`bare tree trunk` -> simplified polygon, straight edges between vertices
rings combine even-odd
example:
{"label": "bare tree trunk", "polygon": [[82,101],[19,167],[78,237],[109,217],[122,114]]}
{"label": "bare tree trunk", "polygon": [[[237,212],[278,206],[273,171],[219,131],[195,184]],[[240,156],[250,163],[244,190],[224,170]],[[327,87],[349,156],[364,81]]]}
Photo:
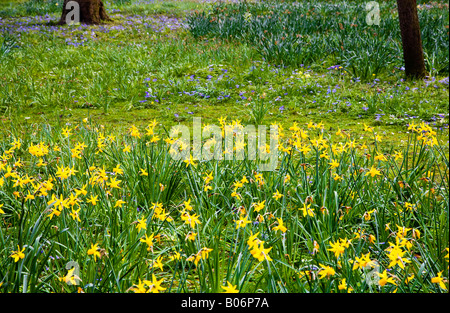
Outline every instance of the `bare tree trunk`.
{"label": "bare tree trunk", "polygon": [[[102,0],[72,0],[79,4],[80,12],[80,23],[89,24],[101,24],[102,21],[112,21],[107,14]],[[61,18],[58,24],[63,25],[61,24],[66,24],[66,17],[68,13],[72,11],[69,5],[69,9],[66,8],[66,4],[71,0],[65,0],[63,5]]]}
{"label": "bare tree trunk", "polygon": [[404,61],[405,63],[405,73],[407,78],[423,78],[428,74],[426,71],[423,52],[417,8],[416,0],[397,0],[400,27],[402,40]]}

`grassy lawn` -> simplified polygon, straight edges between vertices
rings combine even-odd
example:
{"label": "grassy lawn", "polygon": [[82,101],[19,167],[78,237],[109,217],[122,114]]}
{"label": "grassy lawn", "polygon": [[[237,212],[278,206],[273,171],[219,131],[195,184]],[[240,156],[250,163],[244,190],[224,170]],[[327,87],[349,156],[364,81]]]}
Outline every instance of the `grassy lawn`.
{"label": "grassy lawn", "polygon": [[[2,128],[0,175],[0,292],[127,292],[132,291],[221,292],[229,282],[242,292],[442,292],[448,288],[448,281],[438,282],[441,274],[448,279],[448,162],[449,142],[448,1],[418,1],[428,77],[422,80],[405,80],[395,3],[380,2],[381,25],[367,25],[365,8],[357,1],[282,2],[265,4],[201,1],[105,0],[111,21],[101,25],[57,26],[62,0],[6,2],[0,1],[0,116]],[[172,126],[185,125],[192,131],[193,118],[201,118],[202,126],[218,125],[223,133],[228,125],[277,125],[283,131],[279,138],[283,146],[276,171],[261,173],[259,161],[245,160],[188,162],[192,153],[175,162],[168,153],[176,136],[168,133]],[[375,286],[368,283],[365,279],[369,267],[380,269]],[[75,259],[82,282],[75,282],[67,262]]]}
{"label": "grassy lawn", "polygon": [[[189,120],[192,116],[200,116],[207,122],[213,123],[221,116],[237,117],[246,123],[254,123],[254,100],[264,93],[267,111],[259,122],[279,122],[286,126],[296,122],[304,124],[312,120],[321,120],[332,128],[361,129],[363,124],[378,126],[391,138],[404,138],[404,128],[413,117],[433,123],[439,130],[448,128],[448,75],[436,75],[424,81],[404,82],[401,68],[401,54],[397,56],[397,62],[363,82],[346,68],[338,69],[329,57],[306,64],[289,66],[264,62],[262,57],[250,44],[221,38],[194,39],[184,25],[183,17],[193,10],[208,9],[208,3],[192,1],[141,2],[117,1],[108,6],[114,22],[105,25],[89,27],[57,27],[49,25],[59,17],[56,1],[49,1],[53,6],[48,16],[31,16],[11,19],[5,16],[1,29],[12,30],[11,39],[14,44],[9,53],[2,58],[1,71],[1,108],[4,122],[22,123],[27,116],[33,121],[53,121],[70,122],[88,115],[105,124],[121,122],[125,127],[132,115],[132,121],[145,123],[154,118],[168,126]],[[151,97],[146,96],[149,87],[152,91]],[[441,9],[424,9],[435,13]]]}

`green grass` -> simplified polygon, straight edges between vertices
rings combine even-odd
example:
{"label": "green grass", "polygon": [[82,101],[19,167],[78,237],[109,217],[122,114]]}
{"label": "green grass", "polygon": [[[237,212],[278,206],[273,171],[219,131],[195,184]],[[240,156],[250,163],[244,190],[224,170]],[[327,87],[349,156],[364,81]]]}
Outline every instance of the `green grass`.
{"label": "green grass", "polygon": [[[0,147],[0,238],[0,292],[78,292],[128,292],[155,273],[166,292],[221,292],[228,281],[242,292],[347,292],[349,288],[339,289],[343,278],[354,292],[395,292],[416,293],[445,291],[433,279],[440,271],[448,280],[448,174],[448,112],[449,108],[448,77],[448,31],[448,13],[436,6],[448,6],[448,1],[436,4],[421,3],[422,30],[427,63],[432,76],[420,81],[404,81],[395,15],[385,17],[389,29],[380,29],[380,36],[365,40],[361,11],[353,2],[324,2],[320,12],[302,22],[308,42],[319,44],[299,49],[303,59],[293,50],[287,53],[257,42],[264,19],[254,19],[255,29],[231,20],[222,28],[210,21],[214,16],[242,18],[248,10],[254,16],[268,8],[260,5],[226,4],[232,15],[222,16],[225,5],[216,6],[196,1],[156,1],[148,4],[137,1],[106,1],[112,21],[99,26],[54,26],[60,14],[55,1],[24,2],[19,5],[0,7],[0,109],[2,125]],[[282,146],[292,148],[292,153],[279,149],[277,170],[270,172],[259,171],[262,160],[202,161],[193,166],[170,158],[168,142],[170,127],[181,124],[192,130],[193,117],[201,117],[202,125],[220,125],[219,118],[227,117],[227,124],[278,125],[283,128]],[[259,260],[251,254],[247,240],[254,234],[270,249],[269,258]],[[385,269],[396,284],[369,285],[365,278],[377,263],[381,274]],[[271,25],[275,34],[288,24],[288,31],[296,28],[283,12],[292,3],[279,3],[276,10],[284,23]],[[322,45],[332,46],[340,37],[349,46],[348,54],[321,50]],[[331,17],[333,10],[346,11],[344,29],[335,33],[330,29],[341,21]],[[402,253],[405,266],[390,263],[390,245]],[[201,224],[185,224],[188,200]],[[351,244],[339,244],[344,253],[336,258],[330,244],[346,238]],[[365,268],[352,269],[356,261],[369,252],[371,263]],[[75,265],[77,286],[60,280]],[[56,197],[66,201],[59,215],[50,215]],[[380,47],[380,59],[368,58],[364,52],[374,46]],[[19,245],[25,255],[16,262],[11,256]],[[251,223],[237,230],[235,222],[246,217]],[[350,27],[352,13],[358,16],[360,28]],[[96,242],[99,246],[100,257],[87,253]],[[140,239],[155,236],[152,250]],[[313,216],[303,215],[303,205],[311,205]],[[280,219],[287,228],[286,233],[275,229]],[[336,272],[320,279],[328,265]],[[254,204],[265,200],[265,206],[258,213]],[[197,233],[193,242],[185,238],[190,231]],[[137,229],[139,219],[145,221],[147,229]],[[164,269],[151,265],[161,257]],[[383,12],[393,11],[390,5],[382,3]],[[368,175],[370,168],[379,170],[381,175]],[[118,189],[109,185],[116,179],[121,181]],[[154,133],[145,134],[154,120]],[[73,218],[73,211],[79,209],[79,221]],[[61,172],[77,171],[62,179]],[[203,259],[202,248],[212,249]],[[97,195],[97,205],[87,201]],[[201,12],[212,12],[206,21]],[[34,149],[41,141],[47,148]],[[311,11],[314,4],[301,4]],[[116,205],[118,199],[125,201],[121,207]],[[277,191],[283,196],[278,199],[273,197]],[[165,211],[158,213],[157,202]],[[320,30],[309,36],[307,30]],[[411,228],[404,235],[401,227]],[[187,30],[180,23],[191,24]]]}
{"label": "green grass", "polygon": [[[402,53],[397,11],[395,3],[383,2],[380,6],[380,25],[371,25],[366,22],[365,4],[352,3],[337,5],[333,2],[318,3],[262,2],[255,4],[241,2],[236,4],[222,3],[213,7],[209,12],[202,11],[188,16],[189,28],[194,37],[209,37],[231,38],[250,43],[267,61],[296,66],[305,63],[315,63],[319,61],[331,65],[340,64],[350,71],[352,75],[366,81],[373,79],[373,76],[402,65]],[[448,72],[448,12],[442,10],[442,6],[437,5],[419,9],[419,20],[422,25],[422,36],[428,70],[437,73]]]}
{"label": "green grass", "polygon": [[[21,33],[21,39],[15,32],[7,36],[17,44],[2,57],[1,100],[0,106],[5,117],[20,122],[24,117],[39,116],[54,120],[58,109],[69,108],[74,116],[80,117],[87,113],[101,116],[103,120],[115,121],[126,112],[138,115],[156,114],[167,123],[176,123],[190,118],[189,112],[213,119],[230,112],[230,107],[248,122],[252,120],[252,102],[241,99],[240,93],[245,96],[266,93],[270,104],[264,117],[267,121],[308,122],[312,117],[331,122],[340,121],[339,128],[358,120],[373,124],[374,113],[385,114],[383,124],[396,131],[395,125],[405,125],[402,114],[406,113],[431,121],[433,114],[446,113],[448,109],[448,85],[439,83],[399,82],[404,73],[392,65],[385,67],[382,73],[371,77],[378,80],[373,83],[358,82],[350,69],[326,70],[331,64],[328,60],[306,64],[302,67],[282,67],[264,62],[254,46],[221,39],[195,40],[187,31],[154,28],[143,25],[142,18],[136,17],[132,20],[133,27],[127,25],[126,13],[111,13],[115,22],[104,26],[111,29],[108,33],[97,27],[91,27],[95,34],[87,34],[85,30],[66,27],[55,29],[45,27],[46,21],[23,19],[25,25],[36,25],[42,29]],[[157,100],[144,102],[147,85],[153,89]],[[291,73],[307,70],[311,77],[305,79]],[[171,3],[179,9],[194,3],[179,1]],[[130,3],[117,7],[125,12],[134,5]],[[179,92],[197,93],[193,96],[179,96]],[[126,27],[126,31],[113,29],[122,25]],[[200,93],[209,96],[208,100],[201,97]],[[279,109],[282,105],[285,109],[281,115]],[[69,45],[82,42],[82,46]],[[418,88],[418,92],[406,91]],[[191,75],[196,75],[193,81]]]}

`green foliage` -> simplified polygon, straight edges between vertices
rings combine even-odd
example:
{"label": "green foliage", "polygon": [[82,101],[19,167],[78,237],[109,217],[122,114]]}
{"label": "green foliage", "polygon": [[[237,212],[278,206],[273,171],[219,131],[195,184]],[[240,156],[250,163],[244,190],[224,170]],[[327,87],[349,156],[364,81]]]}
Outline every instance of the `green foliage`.
{"label": "green foliage", "polygon": [[1,40],[0,49],[0,60],[5,57],[13,51],[13,48],[18,47],[17,45],[17,41],[15,37],[9,33],[4,33],[2,36]]}
{"label": "green foliage", "polygon": [[[2,124],[0,135],[0,292],[134,292],[141,281],[147,291],[154,275],[166,292],[221,292],[228,282],[242,292],[347,292],[351,286],[353,292],[445,292],[433,279],[448,269],[449,204],[448,117],[448,14],[432,3],[419,10],[427,63],[432,77],[418,81],[404,81],[395,8],[389,1],[382,2],[382,26],[367,26],[361,1],[284,2],[247,4],[208,4],[195,1],[117,1],[106,2],[114,21],[98,26],[54,26],[60,13],[54,1],[27,2],[1,10],[0,67],[0,105]],[[193,117],[202,117],[202,125],[221,124],[278,125],[281,132],[277,168],[271,172],[260,172],[261,160],[199,160],[193,165],[170,157],[170,127],[179,124],[189,126]],[[370,265],[353,268],[367,253],[395,283],[369,285],[366,279],[375,269]],[[256,234],[270,258],[256,258],[260,246],[250,248],[248,240]],[[391,262],[389,249],[395,246],[402,251],[405,268]],[[345,252],[337,257],[331,249],[337,240]],[[186,223],[187,212],[199,219],[199,225]],[[188,10],[188,32],[179,23]],[[153,236],[153,247],[145,243],[146,236]],[[235,228],[244,217],[251,223]],[[119,188],[112,187],[113,180],[120,180]],[[55,212],[61,199],[64,207]],[[281,219],[287,231],[279,229]],[[344,278],[348,288],[341,288]]]}
{"label": "green foliage", "polygon": [[[366,18],[365,4],[333,2],[318,3],[265,1],[254,3],[243,2],[235,3],[218,3],[210,10],[191,14],[188,18],[189,28],[194,37],[215,37],[245,41],[252,45],[268,62],[295,66],[322,60],[345,66],[354,76],[366,81],[383,72],[402,65],[402,54],[396,7],[388,2],[380,2],[381,20],[380,25],[367,25]],[[448,25],[449,17],[448,12],[437,7],[419,10],[419,19],[422,26],[422,35],[428,70],[439,73],[448,73]]]}
{"label": "green foliage", "polygon": [[[365,147],[359,138],[367,134],[354,134],[348,138],[334,135],[321,123],[311,123],[308,129],[293,124],[292,131],[285,132],[281,143],[291,151],[277,151],[278,165],[274,172],[259,172],[259,160],[197,160],[192,164],[172,159],[163,129],[155,120],[144,129],[136,127],[105,129],[86,119],[79,123],[62,128],[35,124],[25,129],[12,127],[1,143],[0,154],[9,156],[1,168],[0,288],[4,292],[131,292],[142,281],[158,277],[167,292],[218,292],[229,282],[242,292],[346,292],[351,287],[354,292],[437,292],[445,291],[430,280],[449,265],[444,253],[448,247],[448,179],[449,165],[447,152],[438,140],[434,144],[431,128],[424,124],[409,127],[413,132],[405,149],[393,147],[383,153],[378,147],[379,139]],[[366,277],[371,268],[354,268],[355,261],[367,254],[379,267],[378,274],[388,268],[395,284],[368,285]],[[257,260],[249,244],[254,234],[268,250],[265,257]],[[402,261],[405,267],[393,265],[389,249],[394,246],[402,251]],[[341,253],[330,250],[335,241],[345,245]],[[378,130],[369,127],[366,131],[369,138],[378,136]],[[197,217],[199,223],[190,224],[186,216]],[[328,266],[335,271],[328,276],[322,273]],[[250,223],[237,228],[244,216]],[[348,287],[338,289],[344,278]],[[13,256],[18,251],[24,254],[16,260]],[[195,233],[194,240],[186,239],[191,232]],[[150,245],[145,242],[146,236],[153,238]],[[144,228],[138,228],[139,220],[144,222]],[[199,253],[211,249],[205,257]],[[286,229],[277,229],[281,222]],[[90,200],[97,196],[96,204]]]}

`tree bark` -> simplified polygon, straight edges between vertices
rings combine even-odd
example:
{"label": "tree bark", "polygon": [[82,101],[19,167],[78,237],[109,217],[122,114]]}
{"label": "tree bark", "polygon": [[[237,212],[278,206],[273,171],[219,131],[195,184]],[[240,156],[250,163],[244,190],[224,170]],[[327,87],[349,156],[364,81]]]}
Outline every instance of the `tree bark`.
{"label": "tree bark", "polygon": [[397,3],[403,50],[403,54],[405,65],[405,74],[407,78],[423,78],[428,74],[426,71],[423,52],[417,8],[416,0],[397,0]]}
{"label": "tree bark", "polygon": [[[80,23],[87,24],[100,24],[104,21],[112,21],[107,14],[105,7],[102,0],[71,0],[79,3],[80,15]],[[66,5],[70,0],[65,0],[63,5],[61,18],[58,24],[62,25],[67,23],[66,18],[68,13],[72,11],[72,7],[67,8]]]}

